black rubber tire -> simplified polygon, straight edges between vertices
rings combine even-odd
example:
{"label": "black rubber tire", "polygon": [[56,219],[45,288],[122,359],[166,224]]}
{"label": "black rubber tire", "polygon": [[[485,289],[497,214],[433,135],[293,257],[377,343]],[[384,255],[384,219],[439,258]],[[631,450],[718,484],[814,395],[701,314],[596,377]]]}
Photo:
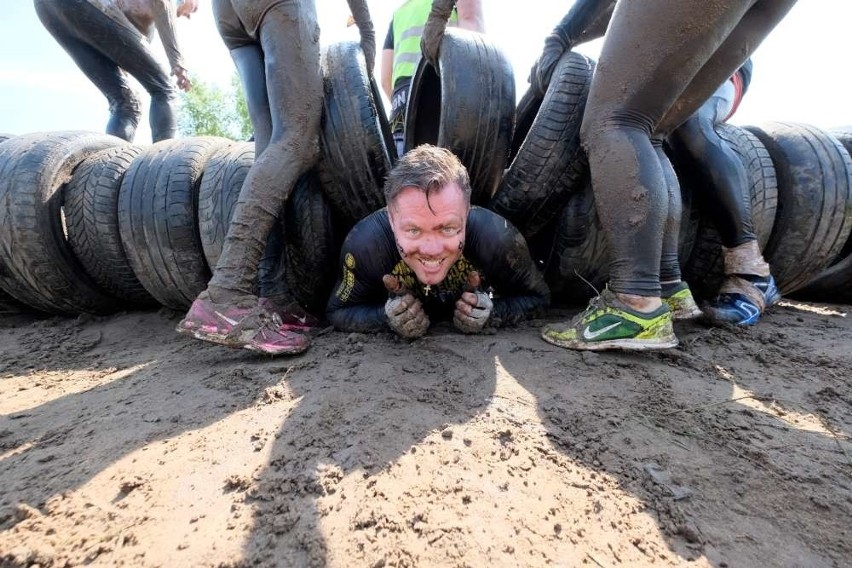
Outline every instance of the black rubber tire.
{"label": "black rubber tire", "polygon": [[287,289],[304,308],[315,314],[323,313],[335,280],[338,250],[331,208],[323,192],[317,175],[311,172],[301,177],[289,199],[285,210],[283,263]]}
{"label": "black rubber tire", "polygon": [[543,258],[545,278],[551,289],[553,303],[559,305],[572,305],[584,302],[595,295],[595,289],[601,290],[609,277],[610,251],[596,212],[594,195],[587,175],[581,189],[569,195],[568,202],[559,215],[553,231],[553,238],[550,252]]}
{"label": "black rubber tire", "polygon": [[514,123],[515,87],[512,68],[505,56],[486,36],[458,29],[448,29],[442,41],[438,73],[425,59],[421,60],[412,79],[407,107],[404,146],[406,151],[421,144],[427,143],[446,148],[455,153],[468,170],[472,189],[471,203],[485,205],[492,198],[506,166]]}
{"label": "black rubber tire", "polygon": [[174,309],[185,309],[206,286],[211,274],[204,255],[197,223],[198,191],[205,165],[213,153],[221,147],[233,144],[230,140],[213,137],[196,137],[159,142],[149,147],[130,165],[121,184],[118,209],[119,223],[123,244],[134,273],[148,292],[162,304]]}
{"label": "black rubber tire", "polygon": [[254,161],[255,154],[254,143],[238,142],[233,145],[220,147],[212,154],[206,164],[199,188],[198,207],[198,225],[202,247],[208,266],[214,268],[221,254],[224,241],[243,183]]}
{"label": "black rubber tire", "polygon": [[[537,106],[535,97],[530,90],[522,99],[512,146],[517,146],[517,152],[488,207],[513,223],[528,240],[557,216],[572,192],[579,191],[588,172],[588,161],[581,147],[579,133],[594,66],[593,61],[583,55],[568,52],[562,58],[556,68],[546,95]],[[535,112],[531,121],[527,113]]]}
{"label": "black rubber tire", "polygon": [[849,154],[835,138],[813,126],[801,124],[775,122],[746,128],[759,138],[769,152],[776,172],[778,184],[778,207],[774,227],[764,252],[782,294],[789,294],[803,287],[824,270],[838,255],[843,248],[852,229],[852,161]]}
{"label": "black rubber tire", "polygon": [[143,151],[140,147],[128,145],[106,149],[91,156],[78,166],[65,189],[65,219],[69,244],[85,270],[101,288],[113,295],[139,307],[149,307],[158,304],[141,284],[131,268],[121,240],[118,217],[118,197],[121,180],[132,162]]}
{"label": "black rubber tire", "polygon": [[324,89],[324,108],[321,132],[321,155],[320,164],[323,189],[332,205],[347,223],[352,224],[384,206],[383,186],[385,178],[397,159],[396,149],[377,86],[367,73],[363,52],[357,42],[341,42],[328,47],[321,58]]}
{"label": "black rubber tire", "polygon": [[125,308],[122,301],[99,288],[79,263],[65,237],[62,213],[64,187],[70,180],[74,169],[91,154],[127,143],[115,137],[85,132],[28,133],[14,138],[0,145],[0,287],[15,299],[37,310],[58,314],[109,313]]}
{"label": "black rubber tire", "polygon": [[[18,313],[26,310],[26,306],[25,306],[0,289],[0,314]],[[0,144],[13,137],[13,135],[5,133],[0,133]]]}
{"label": "black rubber tire", "polygon": [[[815,278],[804,288],[796,294],[800,297],[828,302],[852,304],[852,234],[835,260],[835,261]],[[852,154],[852,126],[834,128],[828,132],[846,149],[848,153]]]}
{"label": "black rubber tire", "polygon": [[[751,206],[753,227],[761,250],[766,246],[773,228],[777,207],[777,184],[775,171],[769,153],[757,137],[747,130],[728,124],[717,125],[717,132],[722,139],[727,142],[743,163],[749,178],[749,197]],[[700,176],[694,166],[687,165],[678,172],[684,184],[692,188],[694,206],[698,216],[698,228],[692,253],[683,264],[683,277],[689,284],[694,295],[700,298],[712,298],[717,294],[724,278],[724,260],[720,236],[711,219],[712,215],[702,211],[705,206],[702,202],[701,195],[715,190],[707,180]]]}

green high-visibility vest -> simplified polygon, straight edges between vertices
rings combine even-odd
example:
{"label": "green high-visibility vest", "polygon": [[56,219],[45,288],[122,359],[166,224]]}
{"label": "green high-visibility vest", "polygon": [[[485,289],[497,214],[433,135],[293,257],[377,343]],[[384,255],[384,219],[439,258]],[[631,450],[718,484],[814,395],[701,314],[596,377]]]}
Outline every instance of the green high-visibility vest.
{"label": "green high-visibility vest", "polygon": [[[420,42],[423,30],[431,8],[432,0],[408,0],[394,12],[393,21],[394,55],[392,81],[392,85],[396,85],[399,78],[412,77],[421,56]],[[454,9],[449,23],[456,24],[458,19]]]}

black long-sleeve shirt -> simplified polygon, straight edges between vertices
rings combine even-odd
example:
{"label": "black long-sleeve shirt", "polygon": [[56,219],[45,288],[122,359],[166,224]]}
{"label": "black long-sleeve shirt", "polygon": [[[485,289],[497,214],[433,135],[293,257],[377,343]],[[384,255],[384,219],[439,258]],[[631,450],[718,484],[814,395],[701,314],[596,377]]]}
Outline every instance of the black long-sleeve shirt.
{"label": "black long-sleeve shirt", "polygon": [[339,330],[369,332],[388,329],[384,307],[389,294],[381,281],[385,274],[395,275],[406,289],[420,300],[431,321],[451,319],[456,302],[461,295],[472,271],[478,271],[482,282],[481,290],[492,293],[494,306],[488,324],[495,326],[513,324],[537,314],[548,306],[550,299],[549,289],[531,257],[526,243],[515,227],[494,212],[473,206],[467,220],[464,253],[450,269],[446,278],[440,284],[429,287],[428,292],[398,253],[386,209],[379,210],[359,222],[346,237],[340,256],[340,276],[328,303],[326,316]]}

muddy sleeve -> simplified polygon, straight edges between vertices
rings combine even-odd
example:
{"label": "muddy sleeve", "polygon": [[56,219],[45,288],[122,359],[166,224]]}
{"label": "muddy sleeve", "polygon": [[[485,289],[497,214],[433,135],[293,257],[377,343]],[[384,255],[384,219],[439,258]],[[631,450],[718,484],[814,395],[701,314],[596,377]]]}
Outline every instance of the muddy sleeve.
{"label": "muddy sleeve", "polygon": [[617,0],[577,0],[566,15],[552,32],[561,38],[568,49],[572,49],[578,45],[604,36]]}
{"label": "muddy sleeve", "polygon": [[366,0],[348,0],[349,7],[354,20],[361,34],[362,39],[367,34],[375,40],[375,33],[372,20],[371,19]]}
{"label": "muddy sleeve", "polygon": [[154,22],[165,51],[172,70],[177,67],[186,68],[178,46],[175,27],[176,17],[176,11],[171,0],[153,0],[152,4],[154,16]]}
{"label": "muddy sleeve", "polygon": [[[388,242],[389,228],[385,228],[386,214],[383,210],[369,216],[357,224],[348,235],[343,245],[340,256],[338,280],[328,301],[326,313],[329,320],[335,328],[343,331],[370,332],[384,331],[388,329],[384,308],[388,295],[382,280],[383,276],[391,272],[399,256],[394,247],[392,239]],[[383,212],[385,223],[380,219]]]}
{"label": "muddy sleeve", "polygon": [[486,276],[485,291],[494,292],[493,309],[489,323],[494,326],[511,325],[541,314],[550,303],[550,291],[541,273],[535,265],[526,242],[518,230],[506,220],[492,212],[478,208],[471,213],[472,225],[468,236],[465,252],[477,267],[481,267]]}

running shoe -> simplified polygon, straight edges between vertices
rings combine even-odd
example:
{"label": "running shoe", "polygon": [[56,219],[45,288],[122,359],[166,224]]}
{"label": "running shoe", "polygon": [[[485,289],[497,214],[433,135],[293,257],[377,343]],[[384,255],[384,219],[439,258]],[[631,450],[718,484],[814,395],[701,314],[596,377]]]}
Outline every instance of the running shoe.
{"label": "running shoe", "polygon": [[661,299],[669,307],[674,321],[694,319],[702,315],[702,311],[698,306],[688,285],[685,281],[681,281],[673,285],[663,285]]}
{"label": "running shoe", "polygon": [[186,316],[177,326],[176,330],[180,333],[190,335],[198,339],[236,348],[242,348],[272,355],[296,354],[304,352],[309,346],[309,341],[306,336],[285,328],[279,316],[258,306],[246,307],[215,303],[204,297],[200,297],[195,300]]}
{"label": "running shoe", "polygon": [[742,292],[728,291],[720,293],[712,303],[705,307],[705,316],[713,323],[724,323],[745,326],[756,325],[765,309],[779,302],[781,295],[773,277],[771,275],[767,277],[755,278],[736,277],[738,285],[752,288]]}
{"label": "running shoe", "polygon": [[647,314],[633,310],[617,299],[614,293],[607,288],[600,295],[592,300],[586,310],[567,323],[547,325],[542,329],[541,336],[547,342],[570,349],[587,350],[624,349],[631,350],[641,350],[662,349],[675,347],[678,343],[672,327],[672,313],[665,303],[655,311]]}

